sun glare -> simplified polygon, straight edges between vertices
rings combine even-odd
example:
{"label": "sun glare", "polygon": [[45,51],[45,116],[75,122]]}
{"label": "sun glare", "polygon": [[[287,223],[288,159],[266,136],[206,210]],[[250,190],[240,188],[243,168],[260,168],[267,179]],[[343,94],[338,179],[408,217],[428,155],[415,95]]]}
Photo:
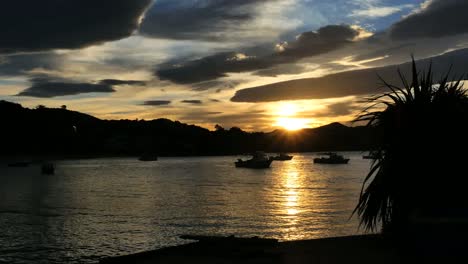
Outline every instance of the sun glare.
{"label": "sun glare", "polygon": [[293,131],[298,130],[304,128],[306,128],[308,124],[308,120],[307,119],[299,118],[290,118],[286,117],[286,118],[281,117],[277,119],[277,121],[276,125],[282,127],[287,130]]}
{"label": "sun glare", "polygon": [[278,107],[276,114],[277,116],[275,125],[283,128],[287,130],[293,131],[301,129],[308,127],[309,121],[308,119],[297,117],[298,113],[300,112],[300,108],[296,104],[292,103],[281,103]]}
{"label": "sun glare", "polygon": [[298,111],[298,107],[294,104],[289,103],[285,103],[280,106],[278,113],[279,116],[294,116],[296,115]]}

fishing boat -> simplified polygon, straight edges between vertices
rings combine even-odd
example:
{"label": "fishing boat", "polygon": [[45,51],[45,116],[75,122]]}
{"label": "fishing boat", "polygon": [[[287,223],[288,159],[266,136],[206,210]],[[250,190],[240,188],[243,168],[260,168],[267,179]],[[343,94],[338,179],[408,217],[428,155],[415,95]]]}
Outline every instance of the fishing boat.
{"label": "fishing boat", "polygon": [[237,159],[239,160],[235,162],[235,166],[238,167],[246,168],[259,169],[269,168],[273,160],[273,159],[266,156],[265,153],[261,152],[255,152],[252,157],[251,159],[247,160]]}
{"label": "fishing boat", "polygon": [[292,155],[288,155],[284,153],[281,153],[276,156],[271,157],[271,159],[278,161],[283,161],[290,160],[294,157]]}
{"label": "fishing boat", "polygon": [[348,158],[344,158],[343,156],[336,153],[329,152],[331,153],[325,153],[323,154],[327,157],[314,158],[314,163],[325,164],[346,164],[348,163],[350,159]]}

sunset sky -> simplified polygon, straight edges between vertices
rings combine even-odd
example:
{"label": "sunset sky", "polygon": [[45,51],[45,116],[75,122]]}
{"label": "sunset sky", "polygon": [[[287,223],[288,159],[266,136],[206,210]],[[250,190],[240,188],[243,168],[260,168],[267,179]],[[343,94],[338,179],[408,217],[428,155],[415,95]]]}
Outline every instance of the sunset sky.
{"label": "sunset sky", "polygon": [[349,122],[361,107],[360,100],[367,95],[380,92],[377,74],[395,83],[397,65],[406,71],[412,53],[425,66],[431,57],[437,73],[447,70],[453,64],[454,74],[459,76],[468,70],[468,1],[464,0],[228,0],[27,0],[5,0],[0,11],[0,100],[14,101],[30,108],[40,104],[50,107],[66,105],[68,109],[84,112],[104,119],[146,119],[167,118],[212,129],[216,123],[226,128],[237,126],[247,130],[268,131],[281,127],[292,129],[317,126],[336,121]]}

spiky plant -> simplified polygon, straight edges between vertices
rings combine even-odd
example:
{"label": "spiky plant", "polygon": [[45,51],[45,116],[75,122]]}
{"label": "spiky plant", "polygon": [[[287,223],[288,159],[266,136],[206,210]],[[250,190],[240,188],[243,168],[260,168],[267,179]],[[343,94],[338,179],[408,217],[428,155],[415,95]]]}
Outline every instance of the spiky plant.
{"label": "spiky plant", "polygon": [[458,170],[463,169],[468,160],[457,156],[457,150],[467,151],[468,119],[468,98],[461,81],[464,78],[452,79],[449,71],[435,83],[431,65],[427,72],[419,73],[413,57],[412,70],[412,80],[408,81],[402,72],[398,70],[401,86],[396,86],[379,77],[384,87],[388,89],[386,93],[365,99],[370,105],[357,117],[356,121],[365,121],[375,133],[375,143],[371,152],[376,158],[373,162],[364,182],[358,203],[354,211],[359,215],[361,224],[365,229],[373,231],[382,226],[383,231],[404,232],[408,229],[414,216],[418,214],[439,214],[447,208],[459,208],[466,205],[468,200],[463,194],[463,190],[460,185],[464,180]]}

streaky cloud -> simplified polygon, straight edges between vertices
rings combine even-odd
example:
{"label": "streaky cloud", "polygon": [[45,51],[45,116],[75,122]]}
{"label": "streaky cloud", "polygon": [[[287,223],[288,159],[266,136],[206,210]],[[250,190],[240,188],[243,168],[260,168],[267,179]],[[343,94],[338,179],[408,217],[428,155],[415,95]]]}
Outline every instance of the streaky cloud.
{"label": "streaky cloud", "polygon": [[388,6],[371,6],[367,9],[355,10],[349,15],[352,17],[375,18],[379,18],[389,16],[396,13],[400,12],[405,9],[413,8],[415,6],[411,4],[404,4],[406,5]]}
{"label": "streaky cloud", "polygon": [[171,101],[167,100],[150,100],[143,102],[142,106],[143,105],[148,106],[163,106],[171,104]]}
{"label": "streaky cloud", "polygon": [[197,105],[201,105],[203,102],[200,100],[182,100],[181,102],[183,103]]}
{"label": "streaky cloud", "polygon": [[222,41],[231,35],[229,33],[233,27],[235,29],[242,23],[252,20],[255,14],[255,5],[260,3],[273,2],[272,0],[216,0],[194,1],[185,1],[164,0],[156,2],[154,6],[149,10],[144,19],[140,29],[141,34],[151,37],[184,40],[195,40]]}
{"label": "streaky cloud", "polygon": [[0,56],[0,76],[15,76],[22,75],[29,71],[36,69],[55,70],[62,67],[66,55],[54,53],[55,52],[45,52],[41,53],[21,54],[11,54]]}
{"label": "streaky cloud", "polygon": [[64,96],[75,95],[86,93],[110,93],[115,92],[112,86],[107,84],[74,82],[68,80],[48,78],[49,77],[36,77],[31,80],[32,86],[24,90],[17,94],[17,96],[24,96],[42,98],[48,98]]}
{"label": "streaky cloud", "polygon": [[219,78],[226,77],[228,73],[236,73],[254,71],[270,68],[277,65],[297,62],[301,59],[329,52],[340,48],[353,42],[352,41],[360,32],[347,25],[329,25],[319,29],[315,32],[311,31],[300,34],[294,41],[279,43],[276,47],[276,51],[264,56],[260,56],[250,55],[239,52],[225,52],[170,66],[163,65],[154,73],[162,80],[167,80],[181,84],[190,84],[211,81]]}
{"label": "streaky cloud", "polygon": [[100,80],[99,83],[102,84],[115,86],[124,85],[129,85],[142,86],[146,85],[146,83],[145,81],[133,80],[128,80],[110,79],[103,79],[105,80]]}
{"label": "streaky cloud", "polygon": [[[311,78],[294,80],[239,90],[231,99],[232,102],[266,102],[286,100],[315,99],[322,99],[343,97],[355,95],[359,95],[376,94],[385,91],[382,87],[379,76],[388,82],[397,85],[402,85],[398,77],[397,70],[400,69],[402,73],[408,76],[411,72],[411,63],[407,62],[399,65],[393,65],[382,67],[350,71],[332,74],[317,78]],[[441,78],[448,68],[452,67],[452,74],[453,80],[463,77],[467,78],[468,60],[468,49],[463,49],[454,51],[438,56],[417,61],[418,69],[427,68],[429,64],[432,64],[435,79]]]}

